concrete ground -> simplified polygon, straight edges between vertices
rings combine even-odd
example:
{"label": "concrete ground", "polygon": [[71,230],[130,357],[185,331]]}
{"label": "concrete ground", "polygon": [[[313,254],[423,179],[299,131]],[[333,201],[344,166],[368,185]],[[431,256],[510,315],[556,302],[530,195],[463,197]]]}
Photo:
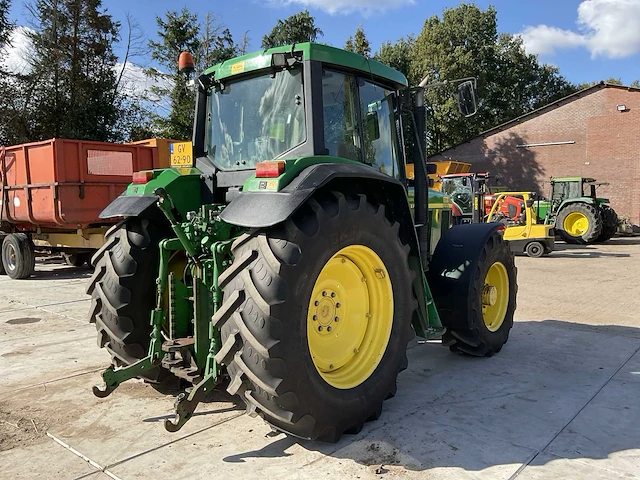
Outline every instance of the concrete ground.
{"label": "concrete ground", "polygon": [[23,282],[0,278],[0,478],[80,479],[189,478],[353,478],[508,479],[578,478],[609,479],[640,477],[640,286],[640,237],[615,239],[604,245],[574,248],[560,243],[551,257],[539,259],[518,258],[519,284],[517,319],[507,346],[493,358],[477,359],[451,354],[442,346],[411,344],[408,370],[400,374],[398,396],[386,402],[381,419],[366,425],[359,435],[347,435],[336,445],[299,441],[281,434],[273,435],[262,420],[244,415],[239,403],[222,392],[216,392],[178,434],[168,434],[161,423],[172,411],[173,397],[136,380],[125,384],[106,400],[96,399],[90,390],[109,360],[107,354],[97,348],[94,327],[85,320],[90,303],[83,291],[91,272],[53,264],[39,264],[37,275]]}

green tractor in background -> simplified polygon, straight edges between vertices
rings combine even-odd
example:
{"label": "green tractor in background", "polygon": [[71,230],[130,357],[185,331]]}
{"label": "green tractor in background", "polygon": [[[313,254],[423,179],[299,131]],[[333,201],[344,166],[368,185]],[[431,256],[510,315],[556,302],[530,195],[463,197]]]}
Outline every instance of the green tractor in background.
{"label": "green tractor in background", "polygon": [[[199,401],[224,381],[228,393],[240,396],[250,414],[259,414],[276,429],[301,438],[335,441],[344,433],[358,432],[365,422],[381,415],[383,401],[395,395],[397,375],[407,367],[406,345],[414,334],[426,339],[440,339],[453,351],[485,357],[501,351],[513,324],[517,289],[515,265],[499,224],[451,225],[451,201],[438,192],[429,192],[426,175],[436,170],[424,163],[425,129],[424,84],[410,89],[403,74],[373,60],[329,46],[307,43],[258,52],[215,65],[196,78],[197,96],[193,143],[174,145],[171,169],[137,172],[129,189],[102,212],[102,217],[125,217],[107,235],[105,245],[92,259],[95,270],[87,291],[92,297],[90,320],[96,324],[99,345],[110,352],[114,364],[102,373],[104,387],[94,387],[94,394],[103,398],[128,379],[139,377],[155,383],[174,376],[193,386],[176,399],[175,418],[164,421],[166,430],[177,431],[193,414]],[[415,211],[408,202],[402,112],[410,112],[418,134],[415,143]],[[475,113],[475,84],[467,81],[458,86],[458,102],[464,115]],[[192,61],[183,53],[182,70],[193,70]]]}
{"label": "green tractor in background", "polygon": [[[546,224],[553,223],[556,231],[565,242],[576,244],[588,244],[609,240],[616,233],[618,226],[618,218],[616,213],[609,205],[609,199],[596,197],[596,187],[602,185],[608,185],[608,183],[597,183],[594,178],[575,177],[551,178],[551,193],[550,200],[540,201],[536,205],[539,219],[544,219]],[[589,186],[589,193],[585,192],[585,186]]]}

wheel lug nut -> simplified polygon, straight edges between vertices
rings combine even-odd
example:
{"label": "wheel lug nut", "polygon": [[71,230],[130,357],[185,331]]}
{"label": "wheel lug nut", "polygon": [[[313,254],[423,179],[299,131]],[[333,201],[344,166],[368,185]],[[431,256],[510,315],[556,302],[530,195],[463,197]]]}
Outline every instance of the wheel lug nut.
{"label": "wheel lug nut", "polygon": [[314,304],[315,306],[319,306],[319,301],[315,301]]}
{"label": "wheel lug nut", "polygon": [[331,369],[335,368],[334,367],[333,364],[330,364],[329,367]]}
{"label": "wheel lug nut", "polygon": [[318,328],[318,331],[322,331],[323,329],[322,325],[321,327],[320,325]]}
{"label": "wheel lug nut", "polygon": [[336,308],[340,308],[341,306],[341,304],[340,303],[336,303]]}
{"label": "wheel lug nut", "polygon": [[336,316],[334,319],[335,322],[338,322],[339,321],[339,317]]}
{"label": "wheel lug nut", "polygon": [[331,296],[333,299],[336,295],[335,292],[331,292]]}
{"label": "wheel lug nut", "polygon": [[327,329],[328,332],[332,331],[332,327],[330,326],[328,326]]}
{"label": "wheel lug nut", "polygon": [[313,320],[316,321],[317,319],[317,315],[313,315]]}
{"label": "wheel lug nut", "polygon": [[326,290],[325,292],[324,290],[322,293],[322,296],[326,296],[327,294]]}

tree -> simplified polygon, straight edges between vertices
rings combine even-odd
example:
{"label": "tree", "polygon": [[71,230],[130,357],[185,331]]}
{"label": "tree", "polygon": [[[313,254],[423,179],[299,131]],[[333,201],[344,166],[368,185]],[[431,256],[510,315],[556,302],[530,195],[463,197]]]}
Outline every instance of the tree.
{"label": "tree", "polygon": [[9,45],[10,38],[15,26],[9,19],[9,14],[11,7],[11,0],[0,0],[0,49],[4,49],[5,47]]}
{"label": "tree", "polygon": [[406,76],[409,76],[411,66],[413,50],[415,42],[415,38],[410,35],[405,40],[404,36],[394,43],[386,42],[382,44],[378,52],[375,52],[374,59],[383,63],[401,72]]}
{"label": "tree", "polygon": [[24,95],[29,114],[25,122],[25,136],[31,141],[54,137],[60,137],[108,141],[118,139],[119,133],[116,126],[122,112],[117,90],[116,62],[117,58],[113,51],[113,44],[118,41],[120,24],[114,21],[102,6],[101,0],[37,0],[29,6],[36,30],[30,33],[34,51],[30,71],[26,76],[27,85]]}
{"label": "tree", "polygon": [[178,57],[183,50],[193,53],[197,72],[233,57],[237,54],[237,48],[233,41],[230,31],[217,21],[215,15],[206,14],[203,24],[199,23],[196,15],[190,12],[186,7],[181,12],[173,11],[166,12],[166,18],[156,17],[159,41],[150,41],[149,45],[153,59],[166,69],[167,74],[151,68],[148,74],[158,82],[152,89],[152,93],[168,104],[168,115],[164,116],[158,113],[154,116],[154,124],[162,137],[180,139],[189,139],[192,133],[195,104],[195,93],[189,88],[186,77],[178,71]]}
{"label": "tree", "polygon": [[455,89],[453,85],[430,88],[425,92],[428,118],[428,152],[432,154],[447,148],[490,128],[576,91],[576,87],[559,75],[557,68],[539,63],[537,57],[526,53],[519,37],[505,34],[499,35],[497,31],[496,9],[489,7],[485,12],[473,4],[463,3],[457,7],[445,9],[441,18],[435,15],[427,20],[414,46],[409,77],[411,84],[417,84],[425,76],[428,83],[471,77],[477,78],[478,94],[478,114],[469,120],[459,117],[455,100]]}
{"label": "tree", "polygon": [[371,48],[368,40],[361,25],[356,30],[355,35],[348,38],[345,45],[345,50],[353,52],[362,55],[366,57],[370,57],[371,53]]}
{"label": "tree", "polygon": [[268,35],[264,36],[262,42],[262,48],[267,49],[277,46],[308,42],[314,42],[318,37],[323,35],[322,30],[315,26],[315,19],[309,13],[307,9],[305,11],[295,14],[283,20],[278,20],[276,24]]}

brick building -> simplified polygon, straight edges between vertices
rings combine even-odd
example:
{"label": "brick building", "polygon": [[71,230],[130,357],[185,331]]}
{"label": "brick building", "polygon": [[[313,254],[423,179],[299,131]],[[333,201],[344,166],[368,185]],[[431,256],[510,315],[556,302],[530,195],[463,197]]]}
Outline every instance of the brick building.
{"label": "brick building", "polygon": [[579,176],[596,178],[611,185],[598,187],[598,195],[610,199],[613,207],[619,215],[628,217],[634,225],[640,225],[640,89],[602,83],[581,91],[487,131],[472,139],[434,156],[431,160],[455,160],[472,163],[472,171],[490,171],[500,184],[515,190],[530,190],[549,196],[549,176]]}

